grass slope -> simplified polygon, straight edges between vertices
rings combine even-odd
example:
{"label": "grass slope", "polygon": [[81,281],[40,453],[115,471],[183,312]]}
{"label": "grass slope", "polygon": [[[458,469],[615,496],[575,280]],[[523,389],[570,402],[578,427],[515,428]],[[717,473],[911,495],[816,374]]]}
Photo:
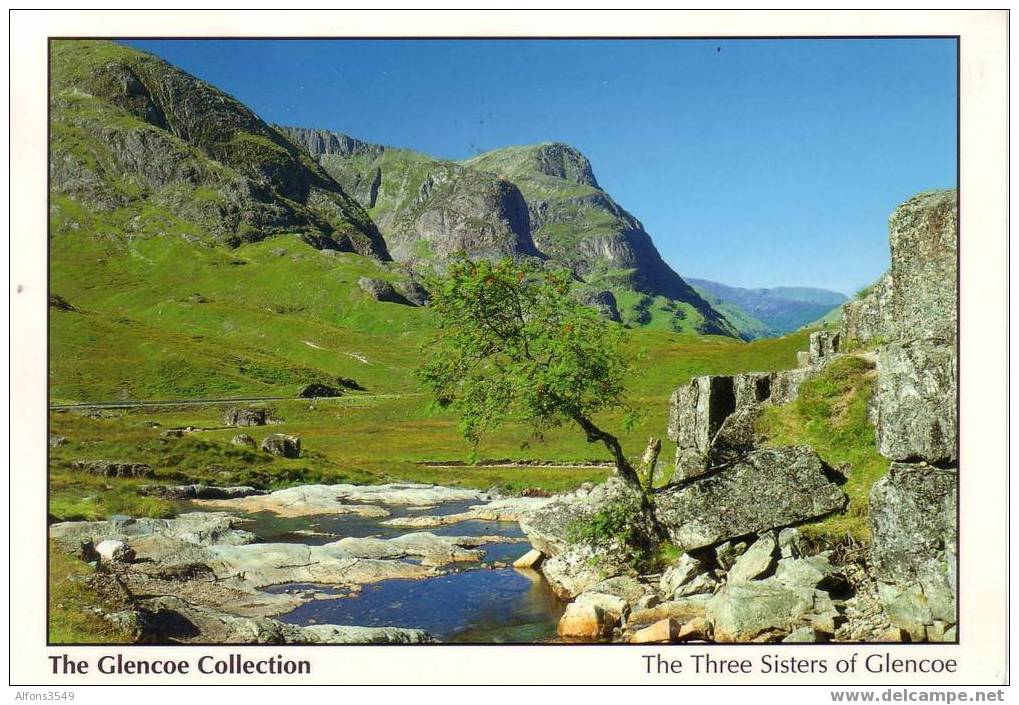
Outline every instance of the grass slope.
{"label": "grass slope", "polygon": [[847,513],[806,527],[808,533],[837,539],[848,534],[860,541],[869,541],[868,496],[872,485],[887,472],[889,461],[878,453],[874,428],[868,418],[868,407],[874,392],[876,373],[873,362],[864,357],[844,356],[831,362],[819,376],[803,383],[796,400],[788,405],[766,409],[759,428],[770,445],[811,445],[829,466],[846,469],[847,481],[843,488],[851,499]]}

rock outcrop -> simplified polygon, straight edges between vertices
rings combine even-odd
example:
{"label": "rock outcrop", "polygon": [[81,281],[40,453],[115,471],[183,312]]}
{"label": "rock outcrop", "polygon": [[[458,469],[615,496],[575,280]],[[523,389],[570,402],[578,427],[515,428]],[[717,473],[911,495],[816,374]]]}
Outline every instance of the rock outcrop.
{"label": "rock outcrop", "polygon": [[273,419],[270,410],[264,408],[244,407],[231,407],[224,412],[222,419],[225,425],[233,427],[241,427],[262,426],[268,424]]}
{"label": "rock outcrop", "polygon": [[634,571],[634,556],[652,549],[658,542],[657,531],[652,518],[644,512],[640,494],[621,480],[613,477],[592,489],[581,489],[569,494],[557,496],[524,516],[519,523],[532,546],[546,556],[540,569],[556,592],[562,597],[574,597],[607,578]]}
{"label": "rock outcrop", "polygon": [[358,286],[375,301],[390,303],[394,303],[409,306],[415,305],[396,290],[396,289],[390,282],[380,279],[365,277],[361,277],[358,281]]}
{"label": "rock outcrop", "polygon": [[946,630],[956,623],[957,471],[921,465],[893,463],[887,475],[876,483],[870,495],[870,515],[873,537],[871,561],[880,596],[894,624],[907,632],[913,640],[944,641]]}
{"label": "rock outcrop", "polygon": [[[379,227],[394,258],[413,266],[441,266],[460,251],[473,258],[538,257],[571,269],[581,280],[592,280],[608,271],[623,289],[671,299],[678,327],[708,333],[737,336],[736,328],[665,263],[639,221],[618,205],[598,184],[588,159],[575,148],[557,142],[495,150],[458,164],[409,150],[370,145],[346,136],[301,128],[287,127],[278,129],[305,148],[338,183],[359,198]],[[612,319],[614,307],[601,294],[594,304]]]}
{"label": "rock outcrop", "polygon": [[957,450],[957,357],[954,347],[923,340],[896,342],[880,347],[877,362],[878,379],[875,399],[877,435],[880,453],[893,460],[904,461],[923,460],[936,465],[955,463]]}
{"label": "rock outcrop", "polygon": [[924,192],[901,205],[889,219],[892,268],[858,303],[843,323],[842,336],[854,344],[877,343],[877,384],[873,416],[880,453],[893,461],[887,475],[875,484],[868,499],[872,538],[870,557],[878,595],[893,625],[918,641],[953,641],[956,637],[956,583],[958,455],[957,292],[958,234],[957,191]]}
{"label": "rock outcrop", "polygon": [[291,435],[274,433],[266,437],[260,445],[260,449],[271,454],[286,458],[296,458],[300,457],[301,451],[301,441],[299,437]]}
{"label": "rock outcrop", "polygon": [[174,217],[215,235],[222,242],[237,245],[284,233],[299,233],[314,246],[347,251],[389,260],[386,244],[366,211],[306,153],[232,97],[150,54],[111,42],[94,40],[62,40],[54,42],[50,58],[51,100],[50,184],[55,194],[71,198],[94,210],[109,211],[145,199],[152,222]]}
{"label": "rock outcrop", "polygon": [[656,517],[674,544],[687,550],[716,545],[728,539],[792,525],[826,516],[844,510],[848,498],[832,479],[817,454],[810,447],[758,448],[731,466],[658,493],[655,502]]}
{"label": "rock outcrop", "polygon": [[888,272],[876,283],[865,290],[857,299],[845,303],[842,310],[841,339],[867,343],[876,339],[885,339],[890,338],[893,324],[892,301],[892,273]]}

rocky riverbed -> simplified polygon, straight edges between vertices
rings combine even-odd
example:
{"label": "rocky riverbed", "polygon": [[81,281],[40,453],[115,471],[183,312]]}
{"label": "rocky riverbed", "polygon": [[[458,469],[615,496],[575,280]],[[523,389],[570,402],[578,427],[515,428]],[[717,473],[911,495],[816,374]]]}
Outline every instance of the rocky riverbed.
{"label": "rocky riverbed", "polygon": [[[177,487],[146,490],[182,500],[180,514],[171,519],[116,517],[108,521],[59,523],[50,526],[50,535],[65,550],[74,552],[97,567],[91,580],[105,592],[117,592],[128,608],[105,616],[150,642],[237,643],[425,643],[437,640],[542,640],[553,635],[562,606],[538,572],[511,568],[510,564],[530,549],[517,523],[522,514],[548,501],[544,498],[495,498],[484,492],[426,485],[302,486],[266,494],[245,488]],[[433,532],[386,524],[399,519],[437,528]]]}

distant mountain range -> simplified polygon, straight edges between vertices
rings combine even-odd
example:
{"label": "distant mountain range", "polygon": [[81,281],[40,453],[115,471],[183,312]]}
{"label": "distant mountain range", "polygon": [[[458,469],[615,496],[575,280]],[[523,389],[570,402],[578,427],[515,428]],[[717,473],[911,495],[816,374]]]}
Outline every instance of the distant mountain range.
{"label": "distant mountain range", "polygon": [[824,289],[807,287],[742,288],[730,286],[712,281],[687,277],[686,281],[737,327],[743,336],[751,339],[781,335],[795,330],[824,318],[849,299],[842,293]]}

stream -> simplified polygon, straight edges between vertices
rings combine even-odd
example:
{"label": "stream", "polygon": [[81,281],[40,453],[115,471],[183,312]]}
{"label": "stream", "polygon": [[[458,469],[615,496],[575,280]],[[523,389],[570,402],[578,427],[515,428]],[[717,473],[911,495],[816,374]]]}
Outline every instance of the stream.
{"label": "stream", "polygon": [[[317,598],[275,618],[295,625],[330,624],[423,629],[442,642],[500,643],[531,643],[553,640],[564,606],[538,571],[505,567],[531,549],[516,521],[469,520],[423,529],[433,534],[451,536],[494,536],[520,539],[511,543],[487,543],[479,546],[486,554],[480,561],[455,563],[444,567],[443,574],[420,579],[392,579],[362,585],[359,592],[322,584],[288,583],[265,588],[268,593],[315,593]],[[324,545],[346,537],[390,539],[419,530],[383,525],[383,520],[424,515],[435,516],[461,513],[480,502],[473,500],[445,502],[431,507],[412,507],[378,503],[391,513],[382,519],[351,514],[318,514],[295,517],[281,516],[271,512],[231,512],[245,520],[239,527],[256,534],[261,542]],[[182,512],[200,509],[183,503]],[[402,558],[406,562],[420,562],[419,558]]]}

